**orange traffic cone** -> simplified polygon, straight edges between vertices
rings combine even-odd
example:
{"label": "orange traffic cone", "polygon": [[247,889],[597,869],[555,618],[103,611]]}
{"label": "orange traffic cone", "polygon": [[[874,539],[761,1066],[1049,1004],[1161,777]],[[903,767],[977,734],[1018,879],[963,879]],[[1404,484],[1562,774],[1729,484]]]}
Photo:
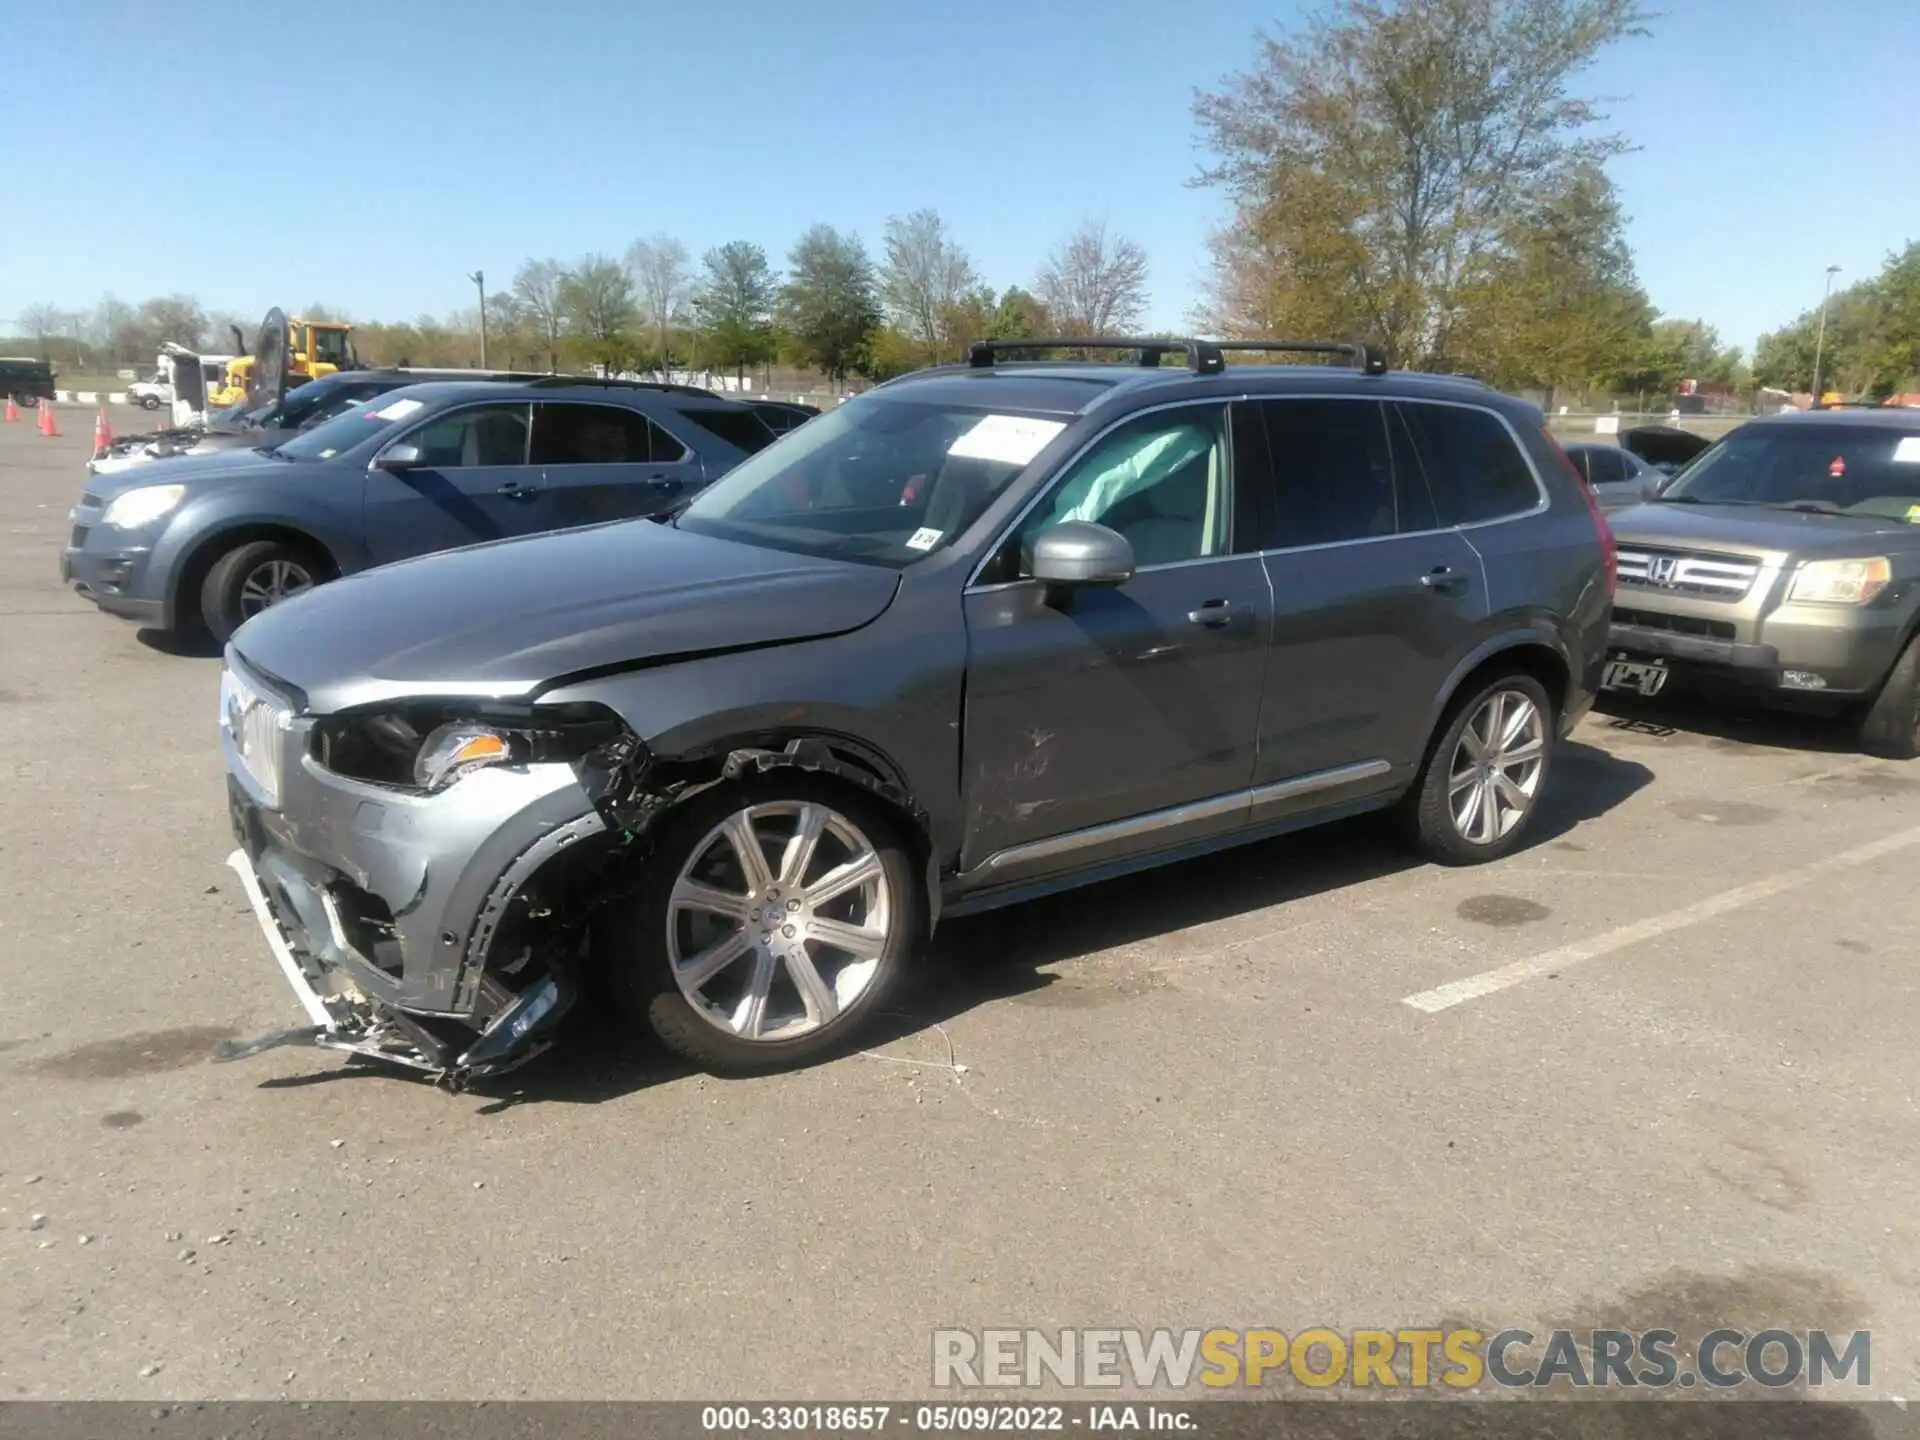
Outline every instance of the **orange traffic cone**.
{"label": "orange traffic cone", "polygon": [[52,401],[43,399],[39,407],[39,428],[42,435],[56,437],[61,434],[54,416],[54,406]]}
{"label": "orange traffic cone", "polygon": [[113,443],[113,435],[106,415],[104,404],[97,409],[93,440],[93,448],[96,457],[105,455]]}
{"label": "orange traffic cone", "polygon": [[12,394],[7,394],[5,406],[5,423],[18,423],[20,419],[19,408]]}

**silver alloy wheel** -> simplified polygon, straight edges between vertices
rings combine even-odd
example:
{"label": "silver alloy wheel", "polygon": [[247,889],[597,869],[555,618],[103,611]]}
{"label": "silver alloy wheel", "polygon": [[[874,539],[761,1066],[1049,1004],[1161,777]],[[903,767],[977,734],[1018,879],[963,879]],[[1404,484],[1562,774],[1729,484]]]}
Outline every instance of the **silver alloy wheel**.
{"label": "silver alloy wheel", "polygon": [[667,910],[668,959],[677,987],[697,1014],[728,1035],[754,1042],[788,1041],[831,1023],[873,983],[891,934],[892,897],[882,861],[868,837],[847,817],[819,802],[789,801],[755,805],[738,811],[716,826],[692,849],[671,890]]}
{"label": "silver alloy wheel", "polygon": [[1485,698],[1463,729],[1449,768],[1449,810],[1458,833],[1470,843],[1486,845],[1505,837],[1525,818],[1535,803],[1544,767],[1546,739],[1544,714],[1532,698],[1520,690],[1502,689]]}
{"label": "silver alloy wheel", "polygon": [[289,597],[312,588],[314,582],[311,572],[297,561],[276,559],[264,562],[247,573],[240,588],[239,605],[242,616],[249,618]]}

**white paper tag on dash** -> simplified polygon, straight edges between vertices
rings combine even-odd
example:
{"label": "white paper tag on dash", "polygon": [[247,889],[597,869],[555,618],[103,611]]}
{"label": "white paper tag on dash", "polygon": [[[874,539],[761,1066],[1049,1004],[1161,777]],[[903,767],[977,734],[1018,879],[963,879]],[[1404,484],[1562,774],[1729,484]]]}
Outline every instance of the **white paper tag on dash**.
{"label": "white paper tag on dash", "polygon": [[424,408],[424,403],[410,398],[396,401],[373,413],[373,418],[391,421],[402,420]]}
{"label": "white paper tag on dash", "polygon": [[1907,436],[1898,441],[1892,459],[1894,463],[1920,464],[1920,436]]}
{"label": "white paper tag on dash", "polygon": [[1055,436],[1065,428],[1065,422],[1005,415],[988,415],[954,441],[948,452],[952,457],[977,459],[1024,466]]}
{"label": "white paper tag on dash", "polygon": [[907,548],[923,551],[930,549],[940,541],[944,533],[941,529],[929,527],[921,527],[905,543]]}

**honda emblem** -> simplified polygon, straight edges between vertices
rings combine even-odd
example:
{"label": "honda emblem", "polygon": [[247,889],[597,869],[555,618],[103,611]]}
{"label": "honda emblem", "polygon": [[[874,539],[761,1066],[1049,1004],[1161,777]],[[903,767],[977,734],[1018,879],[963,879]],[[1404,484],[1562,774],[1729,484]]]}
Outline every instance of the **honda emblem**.
{"label": "honda emblem", "polygon": [[1652,558],[1649,568],[1650,577],[1654,584],[1664,586],[1672,586],[1679,561],[1670,555]]}

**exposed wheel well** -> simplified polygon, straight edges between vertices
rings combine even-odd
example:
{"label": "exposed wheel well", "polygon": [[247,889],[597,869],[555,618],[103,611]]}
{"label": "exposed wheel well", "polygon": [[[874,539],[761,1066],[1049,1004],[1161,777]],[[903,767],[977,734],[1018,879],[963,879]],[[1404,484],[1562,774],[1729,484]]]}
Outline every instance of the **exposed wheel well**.
{"label": "exposed wheel well", "polygon": [[336,578],[340,572],[339,565],[326,546],[311,535],[293,526],[259,523],[224,530],[199,542],[176,571],[171,607],[175,630],[187,630],[201,624],[201,590],[208,574],[220,557],[237,546],[256,541],[270,541],[283,544],[306,553],[325,571],[323,578]]}

